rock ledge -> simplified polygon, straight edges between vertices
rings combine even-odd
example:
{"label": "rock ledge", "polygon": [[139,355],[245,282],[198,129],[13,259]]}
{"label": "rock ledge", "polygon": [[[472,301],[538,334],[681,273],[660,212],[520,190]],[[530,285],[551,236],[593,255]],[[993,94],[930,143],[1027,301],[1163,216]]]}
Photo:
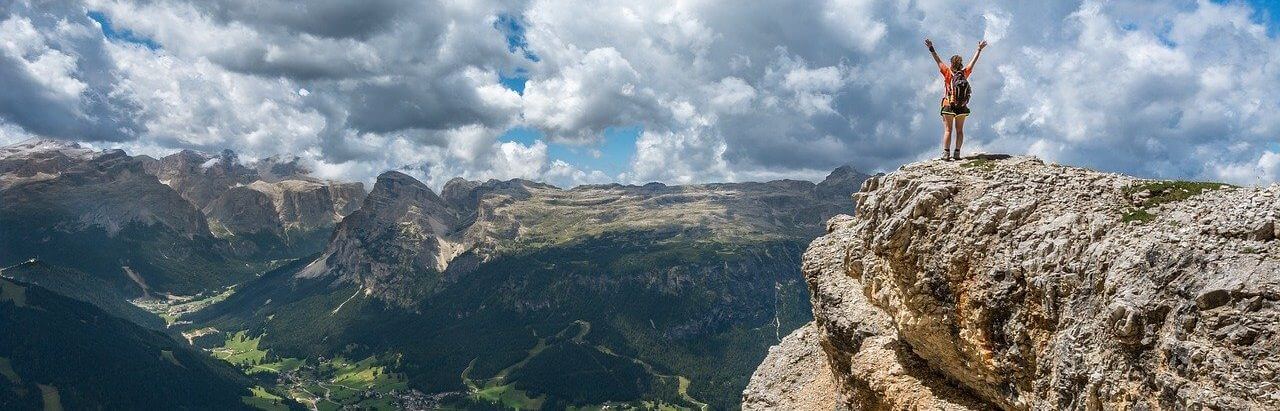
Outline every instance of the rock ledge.
{"label": "rock ledge", "polygon": [[830,220],[829,234],[814,241],[805,255],[804,268],[814,306],[815,329],[802,328],[771,352],[744,394],[744,408],[811,408],[767,402],[792,395],[793,381],[816,371],[779,368],[779,364],[811,364],[815,356],[795,345],[816,340],[834,383],[833,402],[820,409],[1280,409],[1280,232],[1280,187],[1240,188],[1223,185],[1152,181],[1049,164],[1031,157],[981,156],[964,161],[916,163],[866,181],[856,198],[856,217],[838,216]]}

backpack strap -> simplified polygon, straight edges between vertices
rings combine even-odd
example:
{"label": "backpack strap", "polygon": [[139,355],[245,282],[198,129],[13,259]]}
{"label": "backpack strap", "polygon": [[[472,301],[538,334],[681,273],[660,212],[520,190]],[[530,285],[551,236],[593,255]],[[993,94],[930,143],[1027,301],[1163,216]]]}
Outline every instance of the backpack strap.
{"label": "backpack strap", "polygon": [[950,101],[954,100],[955,92],[956,91],[954,87],[957,77],[957,72],[948,68],[948,70],[951,75],[947,82],[946,89],[946,97],[948,101],[950,105]]}

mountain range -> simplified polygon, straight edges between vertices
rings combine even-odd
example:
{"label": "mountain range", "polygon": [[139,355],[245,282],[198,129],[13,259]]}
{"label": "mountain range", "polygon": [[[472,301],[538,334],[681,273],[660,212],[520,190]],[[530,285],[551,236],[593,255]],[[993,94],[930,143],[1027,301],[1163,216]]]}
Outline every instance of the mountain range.
{"label": "mountain range", "polygon": [[234,152],[227,150],[215,155],[184,150],[157,160],[144,156],[136,157],[145,170],[178,193],[206,216],[212,235],[231,240],[238,254],[258,257],[298,257],[307,255],[323,245],[337,222],[357,209],[365,193],[362,183],[326,181],[311,176],[310,171],[300,164],[298,158],[271,157],[244,164]]}
{"label": "mountain range", "polygon": [[819,183],[791,181],[689,185],[593,185],[564,189],[528,180],[449,181],[439,192],[397,170],[381,174],[367,194],[362,184],[317,179],[296,159],[241,160],[230,150],[212,155],[186,150],[159,159],[41,139],[0,148],[0,262],[0,275],[83,304],[79,309],[105,313],[139,329],[151,329],[188,350],[223,360],[244,374],[235,397],[258,407],[487,408],[557,409],[606,406],[734,409],[752,371],[772,344],[813,318],[799,263],[805,244],[823,233],[826,219],[852,210],[851,195],[867,176],[844,166]]}

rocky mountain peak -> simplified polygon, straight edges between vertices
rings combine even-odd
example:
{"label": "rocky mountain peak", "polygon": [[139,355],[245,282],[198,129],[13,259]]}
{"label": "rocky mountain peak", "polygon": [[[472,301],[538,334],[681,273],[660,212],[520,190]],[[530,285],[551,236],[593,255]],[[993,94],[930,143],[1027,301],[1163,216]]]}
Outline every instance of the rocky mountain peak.
{"label": "rocky mountain peak", "polygon": [[521,179],[501,180],[491,179],[484,182],[467,180],[460,178],[456,178],[449,181],[442,190],[442,196],[450,207],[458,211],[459,215],[464,217],[475,213],[482,206],[481,201],[488,196],[500,195],[510,199],[525,199],[529,197],[532,189],[555,189],[554,186]]}
{"label": "rocky mountain peak", "polygon": [[[420,187],[429,191],[431,190],[424,184],[415,178],[402,172],[391,170],[382,173],[376,178],[375,187],[386,185],[397,185],[412,186],[416,189]],[[399,186],[386,186],[385,189],[391,190]]]}
{"label": "rocky mountain peak", "polygon": [[312,177],[297,157],[271,157],[246,163],[232,150],[223,150],[215,155],[187,149],[171,154],[160,159],[139,159],[148,172],[170,187],[207,216],[214,234],[225,239],[240,236],[253,239],[236,247],[240,252],[252,254],[274,250],[295,250],[299,253],[309,254],[316,252],[337,222],[357,208],[365,195],[363,184],[327,181]]}
{"label": "rocky mountain peak", "polygon": [[413,177],[397,171],[387,171],[378,176],[374,185],[366,199],[366,203],[370,203],[377,208],[396,207],[394,208],[427,206],[433,208],[443,207],[444,200],[426,185]]}
{"label": "rocky mountain peak", "polygon": [[452,258],[463,250],[453,242],[451,234],[457,229],[458,219],[455,211],[449,208],[441,198],[427,186],[409,175],[394,170],[380,175],[359,209],[340,222],[322,258],[302,272],[300,276],[332,275],[341,280],[360,285],[369,293],[406,306],[427,293],[436,285]]}
{"label": "rocky mountain peak", "polygon": [[198,172],[204,174],[245,174],[249,171],[240,164],[237,153],[230,150],[224,150],[217,154],[209,154],[188,149],[184,149],[176,153],[161,158],[160,163],[164,169],[174,172],[184,171],[189,172]]}
{"label": "rocky mountain peak", "polygon": [[[191,204],[144,170],[143,164],[119,150],[91,150],[72,145],[53,145],[37,143],[0,149],[6,154],[0,157],[0,264],[36,258],[90,273],[110,284],[117,290],[158,290],[188,292],[201,286],[219,282],[219,278],[209,275],[206,264],[218,259],[219,245],[211,235],[205,218]],[[182,267],[181,275],[172,275],[161,267]],[[220,269],[218,275],[233,277]]]}
{"label": "rocky mountain peak", "polygon": [[54,152],[79,151],[92,151],[84,148],[76,142],[51,139],[31,139],[0,148],[0,156],[9,156],[20,155],[24,153],[28,154]]}
{"label": "rocky mountain peak", "polygon": [[847,197],[857,191],[858,184],[870,176],[858,171],[848,164],[835,169],[822,181],[817,184],[817,189],[825,195]]}
{"label": "rocky mountain peak", "polygon": [[[1045,163],[1030,157],[982,156],[965,161],[916,163],[866,181],[857,195],[857,215],[832,218],[826,235],[814,241],[804,256],[803,270],[809,284],[815,320],[811,334],[796,335],[774,348],[744,393],[744,409],[789,408],[801,403],[780,391],[796,381],[834,381],[835,408],[858,409],[1269,409],[1280,407],[1273,382],[1280,373],[1280,246],[1276,239],[1280,206],[1280,187],[1241,188],[1215,183],[1146,180]],[[784,364],[826,364],[825,375],[815,376]],[[813,383],[800,389],[829,390]]]}
{"label": "rocky mountain peak", "polygon": [[301,158],[296,156],[272,156],[253,162],[252,166],[258,174],[260,179],[270,182],[274,182],[291,179],[304,180],[310,180],[314,179],[311,175],[312,171],[303,164]]}
{"label": "rocky mountain peak", "polygon": [[461,208],[477,200],[476,189],[480,187],[482,183],[478,181],[467,180],[461,177],[455,177],[447,182],[443,187],[441,193],[441,197],[452,206]]}
{"label": "rocky mountain peak", "polygon": [[257,179],[255,173],[238,162],[238,156],[226,149],[221,155],[211,155],[187,149],[175,153],[165,156],[158,160],[144,163],[148,172],[173,189],[199,209],[203,209],[230,187],[247,184]]}
{"label": "rocky mountain peak", "polygon": [[829,182],[847,180],[850,176],[864,175],[850,165],[843,165],[836,168],[824,178],[823,182]]}
{"label": "rocky mountain peak", "polygon": [[76,143],[58,140],[38,139],[24,141],[16,144],[0,147],[0,174],[4,174],[5,179],[0,181],[0,188],[7,184],[14,184],[18,179],[33,178],[46,178],[57,174],[78,162],[88,161],[105,153],[101,151],[85,148]]}

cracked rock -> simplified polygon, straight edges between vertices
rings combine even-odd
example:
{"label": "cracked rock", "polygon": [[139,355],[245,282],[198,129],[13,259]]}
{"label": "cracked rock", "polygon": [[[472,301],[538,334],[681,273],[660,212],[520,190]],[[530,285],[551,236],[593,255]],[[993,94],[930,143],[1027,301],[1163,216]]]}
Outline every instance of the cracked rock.
{"label": "cracked rock", "polygon": [[[825,356],[835,389],[832,404],[787,403],[771,409],[858,409],[881,410],[942,409],[1006,410],[1193,409],[1247,410],[1280,408],[1280,310],[1280,245],[1275,220],[1280,211],[1280,184],[1262,188],[1216,187],[1145,210],[1152,218],[1133,221],[1125,215],[1152,198],[1134,197],[1149,180],[1045,163],[1032,157],[988,156],[984,163],[931,161],[907,165],[890,174],[872,177],[855,196],[856,215],[832,220],[828,234],[814,241],[805,255],[804,270],[811,293],[815,320],[812,338]],[[774,366],[753,378],[750,398],[779,397],[788,387],[764,376],[802,372]],[[796,345],[809,340],[789,339],[761,368],[790,363],[776,357],[808,352]]]}

